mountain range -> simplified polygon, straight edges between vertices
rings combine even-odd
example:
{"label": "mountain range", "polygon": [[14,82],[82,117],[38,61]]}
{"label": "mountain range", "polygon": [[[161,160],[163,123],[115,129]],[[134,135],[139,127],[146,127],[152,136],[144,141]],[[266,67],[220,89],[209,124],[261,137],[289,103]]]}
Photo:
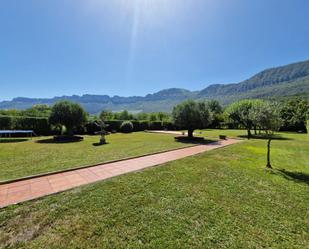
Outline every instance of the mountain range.
{"label": "mountain range", "polygon": [[46,104],[51,105],[60,100],[68,100],[80,103],[88,112],[93,114],[98,113],[103,109],[118,111],[126,109],[132,112],[146,112],[163,111],[170,112],[175,105],[187,99],[205,100],[215,99],[219,100],[222,104],[228,104],[239,99],[252,98],[273,98],[301,94],[309,92],[309,60],[283,66],[267,69],[257,74],[250,78],[239,83],[221,84],[213,84],[200,91],[192,91],[184,89],[173,88],[162,90],[153,94],[149,94],[143,97],[139,96],[125,97],[115,96],[111,97],[107,95],[94,95],[86,94],[81,96],[75,95],[50,98],[31,98],[19,97],[15,98],[10,101],[4,101],[0,102],[0,109],[26,109],[37,104]]}

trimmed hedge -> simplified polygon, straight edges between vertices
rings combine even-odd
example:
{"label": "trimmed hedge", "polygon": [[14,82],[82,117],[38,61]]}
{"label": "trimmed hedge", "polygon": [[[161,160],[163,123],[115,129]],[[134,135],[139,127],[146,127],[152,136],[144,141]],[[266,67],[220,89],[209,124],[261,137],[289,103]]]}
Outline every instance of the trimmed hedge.
{"label": "trimmed hedge", "polygon": [[14,125],[13,118],[9,116],[0,116],[0,130],[9,130],[13,129]]}
{"label": "trimmed hedge", "polygon": [[150,122],[149,125],[149,130],[161,130],[165,129],[163,127],[163,123],[160,121],[153,121],[155,122]]}
{"label": "trimmed hedge", "polygon": [[[175,125],[171,122],[157,122],[159,121],[154,122],[150,122],[146,120],[141,121],[131,120],[133,121],[129,121],[133,124],[133,132],[135,132],[147,130],[161,130],[165,129],[170,130],[174,130],[176,129]],[[125,121],[123,120],[112,120],[108,121],[105,121],[105,124],[109,126],[105,129],[110,132],[113,131],[120,131],[121,129],[121,124]],[[96,129],[95,125],[91,124],[94,122],[91,122],[86,125],[86,130],[87,134],[93,134]]]}
{"label": "trimmed hedge", "polygon": [[[54,131],[49,123],[48,118],[36,117],[10,116],[0,116],[0,130],[32,130],[38,135],[55,135],[56,131]],[[165,129],[169,130],[173,130],[177,129],[172,122],[157,122],[159,121],[152,122],[145,120],[140,121],[132,120],[133,128],[133,132],[148,130],[161,130]],[[94,132],[100,131],[101,128],[96,125],[95,122],[88,122],[85,126],[75,129],[75,133],[80,134],[87,134],[92,135],[96,133]],[[122,120],[111,120],[104,123],[109,126],[106,129],[106,131],[120,131],[121,124],[125,121]]]}
{"label": "trimmed hedge", "polygon": [[0,116],[0,130],[6,130],[4,129],[13,130],[32,130],[38,135],[51,135],[52,131],[48,121],[48,118],[30,117],[14,116]]}
{"label": "trimmed hedge", "polygon": [[175,130],[179,129],[175,126],[173,122],[171,122],[163,121],[163,125],[162,123],[163,129],[170,130]]}
{"label": "trimmed hedge", "polygon": [[111,132],[112,131],[119,131],[120,129],[120,127],[123,121],[121,120],[113,120],[109,121],[105,121],[105,124],[109,126],[106,129],[106,130]]}

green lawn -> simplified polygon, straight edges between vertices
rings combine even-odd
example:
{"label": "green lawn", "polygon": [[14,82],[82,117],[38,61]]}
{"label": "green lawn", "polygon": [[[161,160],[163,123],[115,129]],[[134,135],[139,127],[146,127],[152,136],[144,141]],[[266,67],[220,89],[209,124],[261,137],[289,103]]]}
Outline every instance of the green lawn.
{"label": "green lawn", "polygon": [[[265,171],[265,158],[266,140],[254,139],[238,144],[169,163],[163,166],[151,168],[143,171],[125,175],[19,205],[0,210],[0,247],[9,248],[179,248],[309,248],[309,135],[293,134],[281,134],[285,139],[273,141],[272,148],[272,163],[275,170]],[[214,135],[219,131],[205,131],[210,135]],[[231,134],[235,131],[224,131]]]}
{"label": "green lawn", "polygon": [[205,136],[214,138],[218,138],[219,135],[226,135],[227,137],[234,138],[239,138],[239,136],[242,138],[247,135],[247,131],[245,130],[228,130],[210,129],[206,129],[204,130],[197,130],[195,131],[197,136]]}
{"label": "green lawn", "polygon": [[189,145],[184,143],[175,142],[172,135],[160,134],[154,134],[142,132],[127,134],[114,134],[107,136],[107,140],[108,144],[101,146],[94,146],[99,140],[99,136],[84,136],[84,141],[72,143],[50,143],[50,137],[43,137],[25,141],[21,140],[7,139],[0,139],[0,181],[23,177],[31,175],[66,169],[79,166],[90,165],[107,161],[129,157],[176,148],[184,147]]}

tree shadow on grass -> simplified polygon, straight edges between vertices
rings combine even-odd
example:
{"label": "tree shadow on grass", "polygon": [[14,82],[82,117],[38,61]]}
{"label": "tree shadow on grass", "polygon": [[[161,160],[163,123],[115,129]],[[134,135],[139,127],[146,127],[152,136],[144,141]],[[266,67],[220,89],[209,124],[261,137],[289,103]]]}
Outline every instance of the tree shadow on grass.
{"label": "tree shadow on grass", "polygon": [[53,138],[39,140],[35,141],[38,143],[45,144],[57,144],[74,143],[83,141],[83,138],[79,137],[74,137],[71,139],[67,139],[61,140]]}
{"label": "tree shadow on grass", "polygon": [[288,171],[284,169],[277,169],[272,172],[275,174],[281,176],[286,179],[289,180],[299,183],[304,183],[308,185],[309,185],[309,174],[301,172],[296,172]]}
{"label": "tree shadow on grass", "polygon": [[177,142],[190,144],[194,144],[203,145],[211,143],[217,143],[215,142],[219,143],[219,141],[217,140],[203,139],[205,138],[199,137],[190,138],[186,137],[175,137],[175,141]]}
{"label": "tree shadow on grass", "polygon": [[[269,138],[268,136],[264,135],[251,135],[250,139],[255,139],[268,140]],[[295,139],[283,137],[279,135],[274,135],[270,138],[273,140],[293,140]],[[243,138],[247,139],[249,137],[246,135],[240,135],[236,137]]]}
{"label": "tree shadow on grass", "polygon": [[91,145],[98,147],[99,146],[103,146],[109,144],[108,142],[104,143],[104,144],[97,142],[98,143],[94,143]]}
{"label": "tree shadow on grass", "polygon": [[0,143],[13,143],[24,142],[29,141],[29,139],[23,138],[13,138],[9,139],[0,139]]}

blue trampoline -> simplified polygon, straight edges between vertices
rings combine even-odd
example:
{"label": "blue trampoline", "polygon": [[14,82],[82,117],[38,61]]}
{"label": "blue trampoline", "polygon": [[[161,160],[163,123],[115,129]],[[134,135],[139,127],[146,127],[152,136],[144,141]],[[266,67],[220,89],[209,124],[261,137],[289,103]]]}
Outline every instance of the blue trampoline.
{"label": "blue trampoline", "polygon": [[34,134],[33,130],[0,130],[0,137],[11,137],[11,135],[16,134],[23,134],[29,136],[33,137],[31,136]]}

